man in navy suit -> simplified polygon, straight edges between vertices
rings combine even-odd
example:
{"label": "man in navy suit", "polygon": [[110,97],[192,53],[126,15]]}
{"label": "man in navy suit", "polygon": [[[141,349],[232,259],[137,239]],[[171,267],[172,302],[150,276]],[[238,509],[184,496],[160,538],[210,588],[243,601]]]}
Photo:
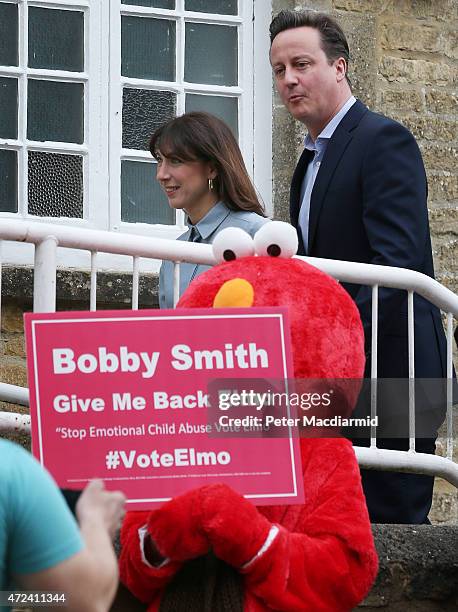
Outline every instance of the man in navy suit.
{"label": "man in navy suit", "polygon": [[[408,268],[434,276],[427,210],[427,181],[421,155],[412,134],[399,123],[371,111],[353,96],[347,74],[349,50],[345,35],[336,21],[326,15],[309,11],[281,11],[270,25],[271,43],[270,58],[278,91],[289,112],[307,127],[305,146],[293,176],[290,197],[291,222],[297,229],[299,237],[299,254],[318,257]],[[362,478],[372,522],[425,523],[431,505],[433,477],[362,470]],[[379,378],[408,378],[407,295],[405,291],[379,289],[378,374]],[[421,378],[446,378],[445,340],[439,311],[420,296],[415,296],[415,376]],[[366,335],[367,361],[366,376],[370,376],[371,314],[371,288],[347,284],[346,288],[359,307]],[[435,453],[434,435],[417,441],[417,451]],[[398,438],[380,442],[391,448],[408,449],[407,440]],[[440,424],[443,414],[436,414],[436,425]],[[394,409],[386,403],[379,410]]]}

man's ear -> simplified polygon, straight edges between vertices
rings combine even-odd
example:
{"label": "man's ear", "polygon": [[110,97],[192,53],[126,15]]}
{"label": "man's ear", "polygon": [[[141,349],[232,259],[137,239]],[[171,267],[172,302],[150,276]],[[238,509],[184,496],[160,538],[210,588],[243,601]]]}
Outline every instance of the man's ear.
{"label": "man's ear", "polygon": [[338,83],[346,78],[347,68],[347,64],[346,60],[342,57],[341,57],[336,60],[335,59],[336,76]]}

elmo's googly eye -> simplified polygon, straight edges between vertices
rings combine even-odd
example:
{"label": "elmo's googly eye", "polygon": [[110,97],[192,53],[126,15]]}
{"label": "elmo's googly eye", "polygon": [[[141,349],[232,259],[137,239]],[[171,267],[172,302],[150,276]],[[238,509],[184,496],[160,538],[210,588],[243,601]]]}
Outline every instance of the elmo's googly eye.
{"label": "elmo's googly eye", "polygon": [[253,240],[249,234],[240,228],[232,227],[228,227],[220,232],[215,238],[212,246],[214,255],[218,263],[230,261],[243,257],[254,255],[254,245]]}
{"label": "elmo's googly eye", "polygon": [[298,246],[298,242],[297,233],[294,227],[287,223],[279,221],[272,221],[262,226],[255,235],[254,240],[255,251],[258,256],[267,256],[289,258],[296,254]]}

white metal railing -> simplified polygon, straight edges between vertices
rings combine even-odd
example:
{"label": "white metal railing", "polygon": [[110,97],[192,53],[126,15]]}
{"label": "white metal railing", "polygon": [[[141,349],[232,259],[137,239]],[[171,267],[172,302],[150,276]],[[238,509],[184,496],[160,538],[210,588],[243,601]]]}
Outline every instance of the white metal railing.
{"label": "white metal railing", "polygon": [[[378,290],[380,286],[407,290],[408,296],[409,379],[414,379],[413,294],[418,293],[446,313],[447,363],[447,378],[446,457],[441,457],[415,452],[415,417],[413,397],[410,401],[410,451],[397,451],[376,448],[376,434],[372,435],[370,448],[354,447],[360,466],[372,469],[382,469],[439,475],[458,487],[458,464],[453,461],[453,408],[452,404],[453,340],[453,319],[458,317],[458,296],[430,277],[407,269],[314,258],[301,257],[306,261],[340,281],[372,286],[372,355],[377,355]],[[53,312],[56,308],[56,256],[58,248],[68,248],[89,251],[91,255],[90,310],[97,310],[97,253],[104,253],[130,256],[132,260],[132,309],[138,309],[138,301],[140,259],[167,259],[176,262],[174,279],[177,286],[179,278],[179,261],[212,265],[216,264],[211,245],[163,239],[155,239],[111,232],[67,227],[42,223],[5,219],[0,221],[0,240],[33,243],[35,247],[34,270],[34,312]],[[28,406],[28,390],[0,382],[0,400]],[[27,431],[30,427],[29,416],[0,411],[0,429],[17,429]],[[377,379],[377,360],[373,359],[371,365],[371,379]],[[376,393],[372,397],[372,411],[376,412]]]}

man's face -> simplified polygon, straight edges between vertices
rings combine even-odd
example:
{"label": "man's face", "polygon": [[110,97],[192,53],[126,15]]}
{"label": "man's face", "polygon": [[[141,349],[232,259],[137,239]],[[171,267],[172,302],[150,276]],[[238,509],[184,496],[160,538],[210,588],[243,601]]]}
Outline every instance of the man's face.
{"label": "man's face", "polygon": [[306,26],[283,31],[276,36],[271,47],[270,58],[278,91],[284,104],[292,115],[307,126],[311,132],[318,134],[337,111],[341,102],[341,82],[345,77],[345,61],[341,58],[330,64],[321,46],[320,34],[316,29]]}

